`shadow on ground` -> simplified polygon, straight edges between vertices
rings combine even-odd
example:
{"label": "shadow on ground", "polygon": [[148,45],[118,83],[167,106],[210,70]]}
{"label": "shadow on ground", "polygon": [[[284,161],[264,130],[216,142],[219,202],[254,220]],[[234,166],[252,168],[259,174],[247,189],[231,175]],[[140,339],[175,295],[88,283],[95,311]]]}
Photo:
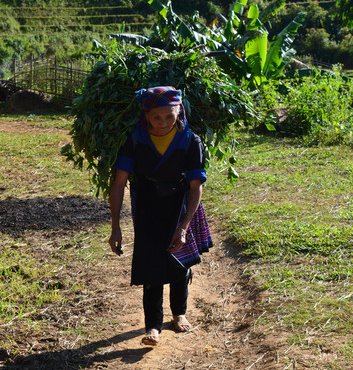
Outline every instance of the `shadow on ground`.
{"label": "shadow on ground", "polygon": [[[223,247],[225,255],[233,259],[240,270],[241,271],[246,271],[249,263],[254,260],[258,259],[258,257],[251,255],[245,254],[247,246],[245,242],[241,240],[234,238],[228,238],[223,241]],[[261,301],[261,297],[263,293],[267,290],[258,286],[255,280],[250,280],[248,274],[242,272],[239,277],[243,290],[247,292],[247,299],[252,301],[256,302]]]}
{"label": "shadow on ground", "polygon": [[68,196],[57,198],[44,198],[38,197],[27,199],[10,198],[0,201],[0,232],[15,236],[20,236],[25,230],[68,230],[77,227],[90,225],[108,221],[110,218],[109,208],[107,202],[93,198],[74,196]]}
{"label": "shadow on ground", "polygon": [[90,343],[76,349],[67,349],[59,351],[49,351],[37,354],[33,354],[25,356],[18,356],[12,360],[8,359],[5,364],[1,369],[6,370],[69,370],[77,370],[89,367],[93,365],[103,364],[114,359],[120,359],[123,363],[130,364],[136,363],[142,360],[143,356],[153,349],[149,347],[115,350],[104,353],[104,347],[110,347],[143,334],[143,329],[139,329],[123,333],[117,335],[108,339]]}

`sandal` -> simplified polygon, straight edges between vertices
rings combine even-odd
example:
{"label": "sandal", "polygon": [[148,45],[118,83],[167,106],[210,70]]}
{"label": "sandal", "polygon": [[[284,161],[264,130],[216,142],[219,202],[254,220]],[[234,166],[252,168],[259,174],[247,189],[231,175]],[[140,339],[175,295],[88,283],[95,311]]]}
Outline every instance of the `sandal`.
{"label": "sandal", "polygon": [[147,331],[145,335],[142,339],[141,342],[146,345],[156,346],[159,341],[159,331],[156,329],[151,329]]}
{"label": "sandal", "polygon": [[192,326],[188,320],[186,319],[185,315],[176,315],[178,316],[173,316],[172,325],[173,323],[174,329],[178,332],[187,332],[191,330]]}

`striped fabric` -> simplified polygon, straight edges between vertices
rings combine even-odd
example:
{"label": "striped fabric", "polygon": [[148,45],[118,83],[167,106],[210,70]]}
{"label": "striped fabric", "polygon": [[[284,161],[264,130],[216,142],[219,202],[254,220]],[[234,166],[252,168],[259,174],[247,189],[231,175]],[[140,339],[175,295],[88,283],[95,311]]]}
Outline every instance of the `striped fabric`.
{"label": "striped fabric", "polygon": [[141,103],[143,111],[147,112],[156,107],[171,106],[182,105],[182,95],[181,90],[177,90],[171,86],[157,86],[159,87],[154,87],[146,89],[143,89],[136,91],[136,97]]}
{"label": "striped fabric", "polygon": [[187,228],[186,242],[180,249],[172,254],[178,262],[186,268],[188,268],[202,261],[200,256],[203,252],[207,252],[212,245],[212,241],[208,224],[206,218],[204,210],[201,202],[199,206],[195,213],[188,229]]}

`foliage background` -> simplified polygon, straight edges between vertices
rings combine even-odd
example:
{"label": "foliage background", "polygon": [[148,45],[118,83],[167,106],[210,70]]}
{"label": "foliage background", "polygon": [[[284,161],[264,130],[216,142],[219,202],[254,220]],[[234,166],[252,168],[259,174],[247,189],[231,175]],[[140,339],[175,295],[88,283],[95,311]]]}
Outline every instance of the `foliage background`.
{"label": "foliage background", "polygon": [[[0,51],[0,71],[3,75],[9,67],[14,57],[25,61],[32,55],[36,57],[51,56],[55,54],[58,58],[69,58],[80,59],[92,50],[91,43],[93,37],[102,41],[106,40],[106,35],[122,31],[146,34],[150,33],[150,27],[155,16],[144,0],[122,0],[118,1],[106,0],[77,0],[74,4],[65,0],[1,0]],[[308,13],[306,21],[294,43],[299,58],[310,64],[323,63],[342,63],[345,68],[353,69],[353,31],[349,27],[349,23],[342,21],[342,1],[336,5],[335,1],[320,2],[313,0],[299,2],[295,1],[287,1],[285,7],[274,17],[270,21],[270,36],[275,34],[297,14],[304,10]],[[208,24],[219,14],[227,15],[230,2],[221,0],[203,1],[197,0],[190,3],[179,1],[173,1],[173,7],[178,14],[190,16],[197,10]],[[41,15],[46,16],[55,15],[59,17],[56,22],[50,23],[54,27],[44,28],[48,24],[47,19],[32,18]],[[255,0],[262,10],[270,1]],[[90,7],[116,7],[109,9],[94,10]],[[97,18],[76,18],[84,15],[93,15]],[[349,1],[348,6],[346,15],[349,16]],[[73,7],[81,8],[73,12]],[[52,7],[60,7],[60,11]],[[109,19],[102,16],[108,15]],[[124,14],[130,16],[124,18]]]}

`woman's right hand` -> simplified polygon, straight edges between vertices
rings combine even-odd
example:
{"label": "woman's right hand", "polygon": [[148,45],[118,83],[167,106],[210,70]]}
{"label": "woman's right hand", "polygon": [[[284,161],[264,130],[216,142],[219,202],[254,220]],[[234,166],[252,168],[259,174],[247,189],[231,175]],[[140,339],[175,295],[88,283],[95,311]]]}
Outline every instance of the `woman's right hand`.
{"label": "woman's right hand", "polygon": [[122,245],[122,235],[120,227],[115,227],[117,228],[112,229],[111,235],[109,239],[109,243],[111,247],[112,252],[118,255],[119,256],[123,254]]}

